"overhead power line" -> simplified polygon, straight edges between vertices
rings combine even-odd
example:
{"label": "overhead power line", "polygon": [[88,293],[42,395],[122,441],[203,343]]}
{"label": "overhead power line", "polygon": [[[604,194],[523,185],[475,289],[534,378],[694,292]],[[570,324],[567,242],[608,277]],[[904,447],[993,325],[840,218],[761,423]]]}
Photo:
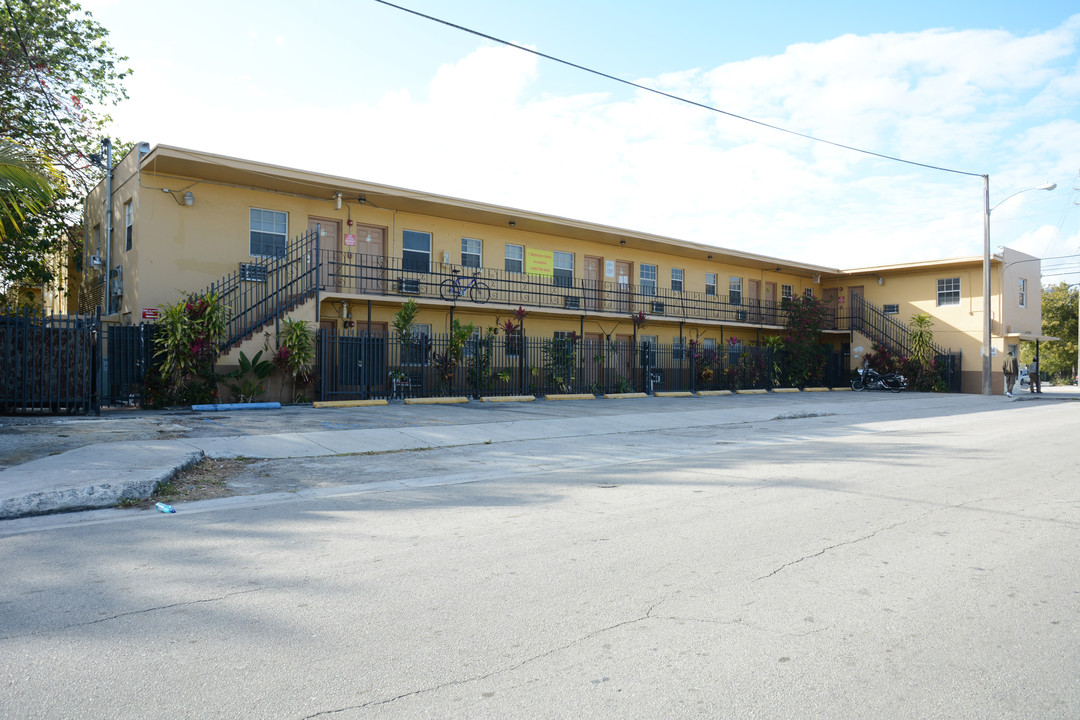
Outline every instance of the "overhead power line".
{"label": "overhead power line", "polygon": [[592,74],[651,93],[740,120],[816,142],[867,155],[910,165],[941,171],[974,177],[984,177],[984,174],[964,171],[913,161],[827,140],[720,109],[712,106],[624,79],[575,63],[463,26],[405,7],[383,0],[374,0],[379,3],[449,27],[458,30]]}

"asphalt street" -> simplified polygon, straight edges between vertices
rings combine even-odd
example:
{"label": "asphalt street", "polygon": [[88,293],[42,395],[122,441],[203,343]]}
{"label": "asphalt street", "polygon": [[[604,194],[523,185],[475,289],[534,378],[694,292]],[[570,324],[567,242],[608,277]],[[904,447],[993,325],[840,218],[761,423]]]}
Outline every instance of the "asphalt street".
{"label": "asphalt street", "polygon": [[[0,536],[0,716],[26,718],[831,717],[1012,718],[1080,716],[1080,497],[1075,470],[1076,402],[1009,403],[997,398],[845,395],[744,422],[730,420],[667,431],[619,432],[617,403],[593,411],[612,431],[584,437],[517,441],[385,454],[269,461],[251,466],[288,492],[192,503],[175,515],[111,510],[13,521]],[[434,424],[453,416],[432,408],[421,419]],[[539,404],[506,413],[556,412]]]}

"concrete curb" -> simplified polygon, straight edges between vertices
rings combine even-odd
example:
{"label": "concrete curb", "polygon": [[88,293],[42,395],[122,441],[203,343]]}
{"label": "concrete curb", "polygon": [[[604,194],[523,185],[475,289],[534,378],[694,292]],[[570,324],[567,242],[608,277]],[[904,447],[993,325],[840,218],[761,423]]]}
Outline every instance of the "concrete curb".
{"label": "concrete curb", "polygon": [[[102,459],[96,446],[88,446],[57,455],[44,458],[3,470],[6,484],[15,488],[13,496],[0,500],[0,520],[37,515],[112,507],[124,500],[149,498],[160,482],[168,481],[177,473],[195,464],[205,456],[201,450],[169,444],[116,443],[113,451],[108,458]],[[65,479],[53,487],[42,490],[38,478],[43,475],[59,476]],[[88,474],[98,479],[85,485]]]}
{"label": "concrete curb", "polygon": [[545,395],[543,399],[550,401],[573,400],[595,400],[596,396],[589,393],[582,393],[580,394],[561,394]]}
{"label": "concrete curb", "polygon": [[609,393],[601,396],[606,399],[622,399],[645,398],[650,397],[645,393]]}
{"label": "concrete curb", "polygon": [[479,398],[480,402],[488,402],[492,403],[507,402],[531,402],[536,400],[536,397],[532,395],[518,395],[516,396],[486,396]]}
{"label": "concrete curb", "polygon": [[461,404],[469,402],[468,398],[463,396],[457,396],[453,397],[442,397],[420,398],[405,398],[403,402],[407,405],[426,405],[449,404]]}
{"label": "concrete curb", "polygon": [[312,408],[339,408],[360,407],[383,406],[389,405],[387,399],[370,399],[367,400],[322,401],[312,403]]}

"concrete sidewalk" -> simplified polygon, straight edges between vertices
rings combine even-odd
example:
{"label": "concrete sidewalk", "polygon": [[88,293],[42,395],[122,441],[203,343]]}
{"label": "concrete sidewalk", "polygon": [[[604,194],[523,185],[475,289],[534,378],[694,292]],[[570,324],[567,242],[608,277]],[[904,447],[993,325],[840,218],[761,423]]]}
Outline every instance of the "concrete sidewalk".
{"label": "concrete sidewalk", "polygon": [[[159,440],[101,442],[54,454],[0,470],[0,519],[115,506],[123,499],[148,497],[158,485],[204,457],[278,459],[374,453],[681,429],[829,414],[877,415],[918,405],[1000,409],[1011,401],[1000,397],[828,392],[765,395],[723,398],[650,399],[549,404],[541,418],[534,412],[501,409],[487,416],[494,421],[478,422],[477,410],[450,410],[438,424],[409,424],[405,415],[403,426],[321,430]],[[1011,400],[1080,399],[1074,388],[1071,393],[1045,392],[1042,396],[1023,394]],[[625,412],[612,412],[611,403],[624,403]],[[308,409],[316,418],[321,410]]]}

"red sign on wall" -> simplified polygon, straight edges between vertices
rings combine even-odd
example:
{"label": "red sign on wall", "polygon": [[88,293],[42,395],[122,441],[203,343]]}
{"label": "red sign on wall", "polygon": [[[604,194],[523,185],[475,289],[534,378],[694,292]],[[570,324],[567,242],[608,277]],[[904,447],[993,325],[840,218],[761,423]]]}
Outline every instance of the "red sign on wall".
{"label": "red sign on wall", "polygon": [[142,320],[156,320],[160,318],[160,313],[158,308],[142,308]]}

